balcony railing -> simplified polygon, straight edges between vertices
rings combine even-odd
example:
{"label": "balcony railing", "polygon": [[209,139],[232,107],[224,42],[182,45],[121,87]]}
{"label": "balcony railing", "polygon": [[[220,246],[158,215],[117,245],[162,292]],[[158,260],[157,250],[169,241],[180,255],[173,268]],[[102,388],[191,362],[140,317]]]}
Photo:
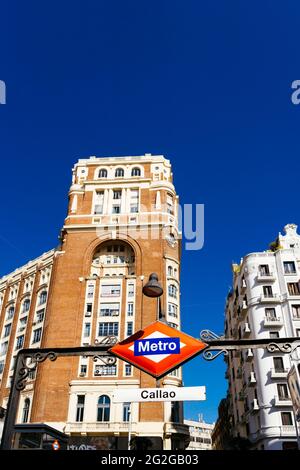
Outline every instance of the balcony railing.
{"label": "balcony railing", "polygon": [[281,426],[281,436],[285,436],[287,435],[289,436],[294,435],[296,438],[296,430],[294,425],[285,425]]}
{"label": "balcony railing", "polygon": [[292,406],[292,402],[290,397],[286,396],[278,396],[278,395],[274,397],[274,405],[277,406],[286,406],[290,407]]}
{"label": "balcony railing", "polygon": [[282,316],[266,316],[264,319],[264,327],[280,327],[283,325],[283,321],[281,317]]}
{"label": "balcony railing", "polygon": [[271,378],[274,379],[279,379],[286,378],[289,369],[281,368],[272,368],[271,371]]}
{"label": "balcony railing", "polygon": [[272,293],[268,293],[270,294],[262,294],[260,297],[260,302],[263,303],[279,303],[280,301],[280,296],[278,294]]}
{"label": "balcony railing", "polygon": [[257,281],[259,282],[263,282],[267,281],[272,282],[276,280],[276,278],[273,272],[258,272],[257,277]]}

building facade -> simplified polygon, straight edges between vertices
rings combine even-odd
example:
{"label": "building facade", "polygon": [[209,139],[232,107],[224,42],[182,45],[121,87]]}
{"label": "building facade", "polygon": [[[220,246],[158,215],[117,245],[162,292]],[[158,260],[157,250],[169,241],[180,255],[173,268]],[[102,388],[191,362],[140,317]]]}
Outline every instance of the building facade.
{"label": "building facade", "polygon": [[[67,214],[61,233],[60,246],[0,280],[1,321],[0,325],[1,337],[0,373],[1,384],[0,406],[6,407],[15,353],[22,347],[66,347],[96,345],[108,336],[114,336],[121,340],[157,320],[157,304],[155,300],[142,296],[142,289],[150,274],[156,271],[164,290],[162,302],[167,322],[175,328],[180,328],[180,234],[178,230],[177,210],[178,198],[174,188],[170,162],[163,157],[147,154],[139,157],[117,157],[80,159],[74,167]],[[82,437],[101,440],[101,447],[123,447],[128,435],[129,417],[132,437],[156,438],[155,445],[166,449],[185,448],[188,438],[188,427],[183,424],[183,412],[179,402],[134,403],[114,404],[111,399],[115,388],[157,387],[155,379],[120,360],[112,367],[86,357],[76,358],[59,357],[55,362],[45,361],[31,376],[20,400],[18,418],[19,423],[44,423],[71,436],[75,444]],[[180,386],[182,382],[181,373],[179,368],[158,382],[161,387]]]}
{"label": "building facade", "polygon": [[187,450],[191,451],[204,450],[212,450],[212,432],[214,428],[214,424],[210,424],[203,421],[199,419],[199,421],[189,420],[184,420],[184,423],[189,426],[190,438],[190,442]]}
{"label": "building facade", "polygon": [[[264,338],[273,339],[300,335],[300,237],[297,233],[297,226],[293,224],[285,225],[285,235],[279,234],[277,240],[270,245],[270,250],[250,254],[244,257],[239,265],[233,264],[233,287],[227,298],[226,305],[225,337],[239,339]],[[253,449],[279,450],[297,448],[295,421],[287,379],[287,375],[292,364],[290,355],[277,352],[269,353],[264,349],[250,349],[232,352],[228,354],[226,376],[229,382],[229,413],[232,419],[233,437],[249,438]]]}

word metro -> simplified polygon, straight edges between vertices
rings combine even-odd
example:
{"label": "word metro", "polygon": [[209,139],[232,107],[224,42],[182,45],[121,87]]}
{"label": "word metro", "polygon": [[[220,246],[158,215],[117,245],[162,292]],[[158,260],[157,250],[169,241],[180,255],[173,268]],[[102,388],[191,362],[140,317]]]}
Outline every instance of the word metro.
{"label": "word metro", "polygon": [[161,338],[151,338],[139,340],[135,341],[134,346],[134,356],[152,355],[165,354],[163,355],[170,354],[180,354],[180,338],[163,337]]}

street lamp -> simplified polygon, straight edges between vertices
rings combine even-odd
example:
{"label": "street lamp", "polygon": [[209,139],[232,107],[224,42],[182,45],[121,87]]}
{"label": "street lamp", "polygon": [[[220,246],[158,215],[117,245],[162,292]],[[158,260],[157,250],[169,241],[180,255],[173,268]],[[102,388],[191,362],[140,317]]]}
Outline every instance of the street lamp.
{"label": "street lamp", "polygon": [[160,297],[161,297],[163,293],[163,289],[161,285],[158,280],[158,275],[155,273],[151,273],[148,281],[143,288],[142,291],[145,296],[158,299],[158,306],[157,319],[162,321],[165,322],[165,316],[161,306],[161,301]]}

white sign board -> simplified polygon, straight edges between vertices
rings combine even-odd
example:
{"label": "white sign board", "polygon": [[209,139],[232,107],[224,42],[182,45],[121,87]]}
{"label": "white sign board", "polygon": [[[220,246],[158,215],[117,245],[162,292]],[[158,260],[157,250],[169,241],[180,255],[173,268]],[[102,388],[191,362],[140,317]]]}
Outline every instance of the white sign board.
{"label": "white sign board", "polygon": [[115,389],[113,392],[113,403],[136,402],[147,402],[170,401],[199,401],[206,400],[206,386],[200,386],[198,387],[179,387],[157,388],[141,388]]}

